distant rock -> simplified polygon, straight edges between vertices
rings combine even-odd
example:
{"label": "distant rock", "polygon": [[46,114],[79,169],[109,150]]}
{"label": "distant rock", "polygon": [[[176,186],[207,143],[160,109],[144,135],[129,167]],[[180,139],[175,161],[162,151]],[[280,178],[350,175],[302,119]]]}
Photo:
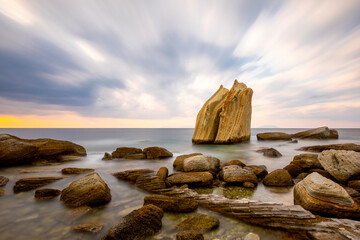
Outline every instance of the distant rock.
{"label": "distant rock", "polygon": [[224,181],[228,183],[239,183],[250,182],[256,184],[257,182],[257,177],[253,172],[251,168],[243,168],[237,165],[231,165],[223,168],[221,174]]}
{"label": "distant rock", "polygon": [[102,159],[103,160],[111,160],[112,158],[111,154],[110,154],[107,152],[106,151]]}
{"label": "distant rock", "polygon": [[327,127],[320,127],[318,128],[312,129],[296,133],[291,135],[293,137],[291,138],[306,139],[337,139],[338,137],[338,132],[334,129],[330,129]]}
{"label": "distant rock", "polygon": [[165,167],[161,167],[158,171],[156,175],[157,176],[158,176],[160,180],[165,181],[168,176],[168,169]]}
{"label": "distant rock", "polygon": [[186,230],[184,231],[178,232],[176,235],[176,240],[204,240],[204,237],[202,233],[196,231],[190,230]]}
{"label": "distant rock", "polygon": [[263,182],[264,185],[269,186],[283,187],[292,186],[294,185],[293,179],[292,178],[288,171],[283,169],[277,169],[279,170],[275,170],[267,175],[264,179]]}
{"label": "distant rock", "polygon": [[135,158],[145,159],[147,157],[143,154],[143,150],[138,148],[132,147],[120,147],[111,153],[112,158],[122,158],[127,159],[136,157]]}
{"label": "distant rock", "polygon": [[321,152],[325,150],[331,150],[329,149],[338,150],[344,150],[360,152],[360,145],[358,145],[353,143],[350,143],[346,144],[340,144],[322,145],[309,146],[301,147],[299,150],[307,151],[312,152]]}
{"label": "distant rock", "polygon": [[352,151],[336,150],[326,150],[319,154],[318,159],[323,168],[329,173],[336,179],[340,182],[345,182],[351,177],[360,175],[360,153]]}
{"label": "distant rock", "polygon": [[295,204],[300,205],[304,208],[312,212],[323,216],[327,216],[343,218],[348,218],[359,219],[360,215],[360,210],[359,206],[350,196],[345,189],[338,184],[324,177],[317,173],[312,173],[305,178],[297,184],[294,189],[294,200]]}
{"label": "distant rock", "polygon": [[164,148],[160,147],[147,147],[149,148],[145,148],[143,151],[146,156],[147,159],[155,159],[171,157],[174,155],[171,152]]}
{"label": "distant rock", "polygon": [[98,234],[103,229],[104,225],[104,223],[98,223],[94,222],[96,223],[85,223],[77,224],[73,226],[72,225],[72,230],[80,232],[88,232],[94,234]]}
{"label": "distant rock", "polygon": [[52,183],[61,179],[64,179],[61,177],[33,177],[31,178],[25,178],[18,180],[15,184],[13,188],[14,193],[29,191],[48,184]]}
{"label": "distant rock", "polygon": [[258,150],[255,152],[263,153],[264,156],[269,157],[277,158],[282,156],[282,154],[280,152],[273,148],[265,148],[263,149]]}
{"label": "distant rock", "polygon": [[86,156],[86,150],[81,146],[67,141],[63,141],[51,139],[23,139],[7,134],[0,134],[0,166],[10,166],[24,164],[30,164],[35,161],[44,160],[59,161],[62,157],[70,155],[71,156]]}
{"label": "distant rock", "polygon": [[208,186],[212,184],[213,180],[213,176],[211,173],[207,172],[185,172],[183,173],[176,173],[168,177],[167,180],[170,184],[175,185],[182,185],[187,184],[191,186]]}
{"label": "distant rock", "polygon": [[202,153],[193,153],[191,154],[181,155],[177,157],[176,158],[173,164],[173,168],[177,171],[183,171],[183,161],[187,158],[199,155],[202,155]]}
{"label": "distant rock", "polygon": [[253,92],[251,88],[249,88],[243,83],[239,83],[236,79],[232,88],[230,91],[222,86],[208,99],[199,112],[197,118],[194,132],[192,140],[193,143],[215,143],[219,144],[245,142],[250,140],[251,110],[251,100]]}
{"label": "distant rock", "polygon": [[8,182],[10,180],[6,177],[2,176],[0,176],[0,187],[1,187],[5,186]]}
{"label": "distant rock", "polygon": [[139,209],[133,211],[129,214],[124,217],[119,223],[110,228],[109,232],[101,240],[141,240],[151,236],[158,232],[161,228],[162,224],[161,220],[164,214],[162,209],[153,205],[149,204],[144,206]]}
{"label": "distant rock", "polygon": [[40,189],[35,191],[35,195],[34,196],[36,200],[47,200],[55,198],[61,194],[61,191],[57,189]]}
{"label": "distant rock", "polygon": [[238,160],[231,160],[227,162],[222,165],[222,167],[230,166],[233,165],[237,165],[241,167],[245,167],[246,166],[242,161]]}
{"label": "distant rock", "polygon": [[216,218],[211,216],[200,213],[197,213],[192,215],[179,224],[175,227],[176,229],[193,230],[200,232],[206,232],[216,228],[220,225],[220,221]]}
{"label": "distant rock", "polygon": [[78,174],[90,172],[94,171],[94,169],[86,168],[65,168],[61,170],[62,174]]}
{"label": "distant rock", "polygon": [[198,204],[195,200],[178,197],[174,197],[161,195],[149,195],[151,196],[146,196],[144,199],[144,205],[151,204],[163,209],[164,211],[177,212],[191,212],[197,209],[198,208]]}
{"label": "distant rock", "polygon": [[205,171],[218,172],[220,169],[220,161],[218,158],[208,155],[197,155],[199,156],[195,156],[184,159],[183,164],[183,170],[186,172],[201,172]]}
{"label": "distant rock", "polygon": [[100,205],[108,203],[111,199],[111,195],[109,187],[107,185],[97,173],[91,173],[74,181],[66,188],[62,191],[60,200],[68,207],[77,207],[85,205],[92,206]]}
{"label": "distant rock", "polygon": [[269,141],[279,141],[279,140],[283,141],[292,140],[292,138],[290,134],[279,132],[267,132],[265,133],[261,133],[257,134],[257,138],[258,140]]}

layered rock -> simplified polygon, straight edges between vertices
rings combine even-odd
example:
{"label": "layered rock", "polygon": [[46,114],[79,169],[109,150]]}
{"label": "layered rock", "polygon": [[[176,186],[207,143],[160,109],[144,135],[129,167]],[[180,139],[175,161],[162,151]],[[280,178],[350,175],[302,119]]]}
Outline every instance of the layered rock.
{"label": "layered rock", "polygon": [[164,213],[162,209],[153,205],[149,204],[144,206],[139,209],[133,211],[129,214],[124,217],[119,223],[112,227],[110,229],[106,235],[101,239],[104,240],[140,240],[145,239],[153,235],[161,229],[162,225],[161,221]]}
{"label": "layered rock", "polygon": [[109,187],[107,185],[97,173],[91,173],[73,182],[66,188],[62,191],[60,200],[67,206],[70,207],[76,207],[85,205],[92,206],[100,205],[108,203],[111,199],[111,195]]}
{"label": "layered rock", "polygon": [[191,186],[206,186],[211,185],[213,180],[213,176],[211,173],[207,172],[187,172],[185,173],[176,173],[168,177],[167,180],[170,184],[175,185],[180,185],[187,184]]}
{"label": "layered rock", "polygon": [[211,216],[200,213],[197,213],[192,215],[186,219],[175,227],[176,229],[193,230],[200,232],[206,232],[216,228],[220,225],[220,221],[216,218]]}
{"label": "layered rock", "polygon": [[329,173],[336,179],[340,182],[346,182],[349,178],[360,175],[360,153],[352,151],[336,150],[327,150],[318,155],[318,159],[323,168]]}
{"label": "layered rock", "polygon": [[56,161],[60,159],[65,156],[86,156],[86,150],[81,146],[67,141],[63,141],[51,139],[23,139],[7,134],[0,134],[0,166],[10,166],[24,164],[28,164],[40,160],[49,160]]}
{"label": "layered rock", "polygon": [[156,175],[158,177],[159,177],[160,180],[165,181],[168,176],[168,169],[165,167],[161,167],[158,171]]}
{"label": "layered rock", "polygon": [[228,183],[242,183],[246,182],[257,183],[257,177],[253,172],[251,168],[243,168],[237,165],[231,165],[223,168],[221,174],[224,181]]}
{"label": "layered rock", "polygon": [[62,174],[78,174],[90,172],[94,171],[94,169],[86,168],[65,168],[61,170]]}
{"label": "layered rock", "polygon": [[327,127],[320,127],[318,128],[312,129],[296,133],[291,135],[293,137],[291,138],[306,139],[337,139],[338,137],[338,132],[334,129],[330,129]]}
{"label": "layered rock", "polygon": [[354,201],[343,187],[327,178],[324,177],[317,173],[312,173],[305,178],[297,184],[294,189],[294,203],[300,205],[310,211],[320,215],[337,217],[341,217],[358,219],[360,216],[360,208],[358,204]]}
{"label": "layered rock", "polygon": [[221,86],[214,95],[211,96],[206,102],[198,113],[194,133],[192,139],[193,143],[232,143],[245,142],[250,140],[251,110],[251,100],[253,92],[251,88],[249,88],[243,83],[239,83],[236,79],[231,90],[229,91]]}
{"label": "layered rock", "polygon": [[48,184],[52,183],[61,179],[63,178],[61,177],[33,177],[31,178],[25,178],[18,180],[15,184],[13,188],[14,193],[29,191]]}
{"label": "layered rock", "polygon": [[350,143],[346,144],[339,144],[321,145],[309,146],[301,147],[299,150],[307,151],[312,152],[321,152],[325,150],[331,150],[329,149],[338,150],[344,150],[360,152],[360,145],[358,145],[353,143]]}
{"label": "layered rock", "polygon": [[291,176],[287,170],[281,169],[277,169],[279,170],[275,170],[267,175],[264,179],[263,182],[264,185],[269,186],[283,187],[292,186],[294,185],[294,183]]}
{"label": "layered rock", "polygon": [[291,140],[292,138],[293,137],[289,134],[280,132],[268,132],[264,133],[261,133],[257,134],[257,138],[258,140],[269,141],[278,141],[283,140],[281,141]]}
{"label": "layered rock", "polygon": [[202,155],[202,153],[193,153],[191,154],[181,155],[177,157],[176,158],[173,164],[173,168],[178,171],[183,171],[183,163],[185,159],[191,157],[199,155]]}
{"label": "layered rock", "polygon": [[220,161],[219,159],[209,155],[197,155],[199,156],[195,156],[184,159],[183,164],[183,170],[186,172],[200,172],[205,171],[218,172],[220,169]]}
{"label": "layered rock", "polygon": [[164,211],[177,212],[191,212],[197,209],[198,208],[198,204],[195,200],[182,198],[178,197],[173,197],[161,195],[149,195],[151,196],[146,196],[144,199],[144,205],[152,204],[164,210]]}

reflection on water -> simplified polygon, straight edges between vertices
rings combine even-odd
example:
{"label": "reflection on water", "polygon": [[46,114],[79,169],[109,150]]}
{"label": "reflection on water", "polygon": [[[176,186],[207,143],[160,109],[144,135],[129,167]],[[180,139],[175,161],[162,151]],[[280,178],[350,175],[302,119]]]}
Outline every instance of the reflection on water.
{"label": "reflection on water", "polygon": [[[351,130],[339,130],[340,140],[312,141],[300,141],[296,144],[283,142],[258,142],[255,137],[256,133],[266,131],[266,129],[255,129],[250,143],[229,145],[191,145],[192,129],[1,129],[0,132],[12,134],[24,138],[35,138],[46,137],[73,141],[85,147],[89,153],[82,161],[70,162],[53,166],[25,166],[0,169],[0,175],[8,177],[10,181],[4,188],[6,192],[4,196],[0,197],[0,239],[98,239],[105,234],[107,230],[129,212],[142,206],[144,196],[148,194],[134,186],[118,180],[108,173],[115,171],[122,171],[130,169],[148,168],[156,170],[164,165],[172,172],[172,164],[176,156],[189,153],[198,152],[215,156],[223,162],[234,159],[239,159],[249,165],[266,165],[269,171],[285,167],[299,151],[295,150],[302,146],[311,145],[353,142],[359,144],[359,129]],[[13,194],[12,187],[19,178],[39,176],[61,176],[61,169],[66,167],[78,167],[95,168],[111,189],[112,201],[105,206],[94,208],[70,209],[63,206],[58,198],[46,201],[34,201],[34,195],[35,190],[23,193]],[[260,183],[254,191],[240,187],[218,187],[211,189],[203,188],[195,190],[201,193],[221,194],[231,198],[245,198],[289,204],[293,204],[293,197],[292,188],[272,188],[266,187]],[[231,239],[238,239],[251,231],[260,235],[262,239],[289,239],[290,237],[283,233],[247,225],[237,220],[227,218],[201,208],[196,211],[219,217],[221,222],[220,228],[205,234],[205,239]],[[121,146],[132,146],[142,148],[153,146],[163,146],[174,153],[174,157],[163,160],[122,160],[102,161],[101,159],[105,151],[110,152]],[[163,228],[157,236],[175,236],[174,226],[191,214],[166,213],[163,219]],[[100,222],[106,224],[99,236],[71,231],[71,226],[86,222]],[[267,158],[255,151],[262,147],[274,147],[284,155],[280,158]],[[71,182],[84,175],[71,175],[44,187],[63,189]],[[299,130],[287,129],[277,129],[277,131],[292,133]]]}

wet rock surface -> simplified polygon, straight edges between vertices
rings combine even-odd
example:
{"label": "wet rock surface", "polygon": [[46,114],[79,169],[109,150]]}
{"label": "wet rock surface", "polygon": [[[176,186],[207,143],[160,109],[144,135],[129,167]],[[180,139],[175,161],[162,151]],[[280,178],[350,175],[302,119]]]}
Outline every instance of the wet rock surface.
{"label": "wet rock surface", "polygon": [[98,234],[103,228],[104,227],[104,223],[80,223],[82,224],[77,224],[73,226],[72,225],[72,230],[80,232],[87,232],[93,234]]}
{"label": "wet rock surface", "polygon": [[52,189],[46,188],[48,189],[40,189],[35,191],[35,195],[34,196],[36,200],[47,200],[52,199],[57,197],[61,194],[61,190],[56,189]]}
{"label": "wet rock surface", "polygon": [[10,180],[6,177],[2,176],[0,176],[0,187],[1,187],[5,186],[8,182]]}
{"label": "wet rock surface", "polygon": [[173,155],[171,152],[166,149],[161,147],[156,147],[157,146],[153,147],[149,147],[144,149],[143,151],[146,156],[147,159],[154,159],[165,158],[172,157]]}
{"label": "wet rock surface", "polygon": [[219,227],[220,223],[220,222],[217,218],[207,215],[201,213],[197,213],[192,215],[179,224],[174,228],[178,229],[191,230],[197,231],[203,233]]}
{"label": "wet rock surface", "polygon": [[208,186],[212,184],[213,180],[213,176],[211,173],[207,172],[187,172],[185,173],[176,173],[168,177],[167,180],[170,184],[175,185],[180,185],[187,184],[191,186]]}
{"label": "wet rock surface", "polygon": [[177,157],[176,158],[173,164],[173,168],[177,171],[183,171],[183,163],[185,159],[191,157],[195,156],[202,155],[202,153],[191,153],[193,154],[189,154],[181,155]]}
{"label": "wet rock surface", "polygon": [[173,197],[161,195],[149,195],[151,196],[146,196],[144,199],[144,205],[152,204],[158,207],[163,209],[164,211],[177,212],[191,212],[197,209],[199,204],[195,201],[191,199],[187,199],[178,197]]}
{"label": "wet rock surface", "polygon": [[273,148],[263,148],[265,149],[260,149],[255,152],[263,153],[264,156],[269,157],[277,158],[282,156],[282,154],[280,152]]}
{"label": "wet rock surface", "polygon": [[68,207],[76,207],[85,205],[92,206],[100,205],[108,203],[111,199],[111,195],[109,187],[107,185],[97,173],[91,173],[79,179],[74,181],[66,188],[62,191],[60,200]]}
{"label": "wet rock surface", "polygon": [[220,161],[219,159],[212,156],[206,155],[197,155],[199,156],[195,156],[184,159],[183,164],[183,168],[184,172],[201,172],[205,171],[218,172],[220,169]]}
{"label": "wet rock surface", "polygon": [[292,186],[294,185],[293,179],[292,178],[288,171],[283,169],[277,169],[279,170],[275,170],[267,175],[264,179],[263,182],[264,185],[269,186],[281,187]]}
{"label": "wet rock surface", "polygon": [[64,179],[61,177],[33,177],[31,178],[25,178],[18,180],[15,184],[13,188],[14,193],[29,191],[35,189],[39,187],[44,186],[59,180]]}
{"label": "wet rock surface", "polygon": [[265,133],[261,133],[257,134],[257,140],[270,141],[284,141],[291,140],[292,138],[290,134],[279,132],[267,132]]}
{"label": "wet rock surface", "polygon": [[80,174],[84,173],[93,172],[94,170],[95,169],[85,168],[65,168],[61,170],[62,174]]}

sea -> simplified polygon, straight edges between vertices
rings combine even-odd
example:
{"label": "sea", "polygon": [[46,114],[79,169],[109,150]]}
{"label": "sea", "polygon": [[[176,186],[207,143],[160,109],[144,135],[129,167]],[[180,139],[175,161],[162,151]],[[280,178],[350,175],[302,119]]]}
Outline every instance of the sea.
{"label": "sea", "polygon": [[[339,133],[339,139],[324,140],[300,140],[296,143],[291,143],[287,141],[257,141],[256,134],[263,132],[277,132],[294,133],[307,129],[255,128],[251,129],[251,140],[247,143],[224,145],[215,145],[211,144],[197,145],[192,144],[191,140],[194,129],[188,128],[160,128],[112,129],[108,128],[90,129],[81,128],[57,129],[21,129],[0,129],[0,133],[7,133],[24,139],[49,138],[71,141],[86,148],[88,155],[81,160],[62,163],[58,165],[44,166],[20,166],[4,168],[0,168],[0,176],[7,176],[10,180],[4,188],[6,193],[0,197],[0,239],[101,239],[106,233],[110,227],[121,221],[122,217],[139,208],[143,205],[143,199],[148,193],[130,184],[116,179],[111,173],[125,170],[146,168],[156,170],[164,166],[169,169],[169,175],[173,172],[173,160],[180,155],[198,152],[219,158],[221,162],[237,159],[248,165],[265,165],[269,172],[282,168],[289,164],[296,155],[304,152],[297,150],[304,146],[345,143],[351,143],[360,144],[360,129],[337,129]],[[35,201],[34,196],[35,190],[21,193],[14,194],[12,189],[16,181],[22,178],[44,176],[61,176],[61,169],[66,167],[93,168],[101,176],[111,189],[112,199],[110,203],[104,206],[85,210],[81,209],[76,210],[65,207],[58,199],[44,201]],[[297,239],[290,233],[253,226],[234,219],[229,218],[202,208],[196,211],[217,217],[220,221],[220,227],[204,234],[205,239],[240,239],[250,232],[258,234],[262,240],[289,239]],[[270,202],[277,202],[289,205],[293,205],[293,187],[286,188],[266,187],[260,182],[255,190],[251,190],[235,186],[204,189],[195,189],[200,193],[212,193],[240,199],[245,198]],[[173,153],[174,157],[158,160],[118,160],[102,161],[105,152],[111,153],[118,147],[131,147],[144,148],[152,146],[164,147]],[[174,239],[177,232],[174,227],[193,213],[165,213],[162,221],[163,227],[158,234],[149,239]],[[104,229],[97,235],[72,231],[72,225],[89,222],[97,222],[104,223]],[[73,181],[85,174],[68,176],[61,180],[43,187],[62,189],[66,187]],[[268,158],[255,151],[267,147],[272,147],[276,149],[283,155],[279,158]]]}

